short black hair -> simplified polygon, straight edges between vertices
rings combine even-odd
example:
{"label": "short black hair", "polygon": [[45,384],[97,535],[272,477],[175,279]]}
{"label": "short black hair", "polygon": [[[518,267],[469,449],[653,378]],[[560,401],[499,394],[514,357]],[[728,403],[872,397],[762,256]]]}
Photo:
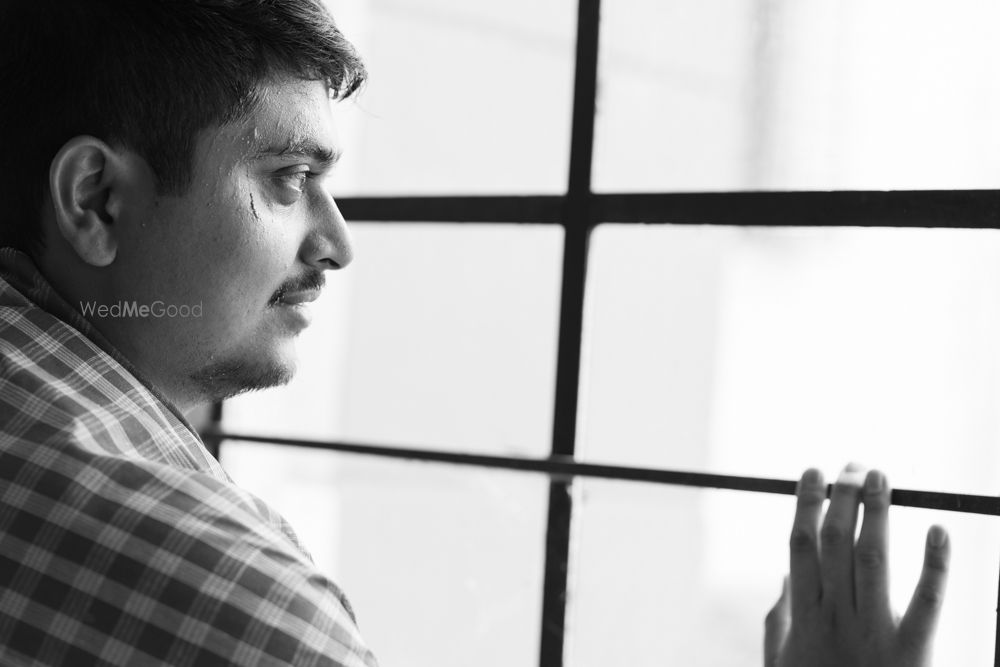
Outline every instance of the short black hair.
{"label": "short black hair", "polygon": [[321,0],[0,0],[0,247],[11,246],[33,254],[45,248],[40,221],[51,161],[63,145],[74,136],[90,135],[143,156],[155,173],[160,194],[182,194],[190,184],[195,138],[202,129],[242,119],[254,109],[259,85],[282,75],[326,82],[335,98],[347,98],[363,84],[367,70],[353,46],[344,38]]}

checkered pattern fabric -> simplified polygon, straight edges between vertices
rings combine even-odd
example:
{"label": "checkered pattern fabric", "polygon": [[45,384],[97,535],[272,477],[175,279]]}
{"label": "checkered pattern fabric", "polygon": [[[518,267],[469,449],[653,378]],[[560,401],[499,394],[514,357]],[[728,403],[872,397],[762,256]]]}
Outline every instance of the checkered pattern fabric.
{"label": "checkered pattern fabric", "polygon": [[345,596],[314,565],[283,519],[260,500],[235,486],[179,413],[69,305],[58,297],[24,253],[0,248],[0,665],[281,665],[376,666],[376,661],[361,639]]}

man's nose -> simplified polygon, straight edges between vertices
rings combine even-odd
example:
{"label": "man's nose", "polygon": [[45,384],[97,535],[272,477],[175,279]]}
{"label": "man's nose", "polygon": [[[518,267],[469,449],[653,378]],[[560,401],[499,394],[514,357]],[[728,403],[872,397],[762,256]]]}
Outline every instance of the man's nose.
{"label": "man's nose", "polygon": [[324,193],[322,207],[314,212],[315,221],[303,249],[303,262],[321,270],[345,268],[353,259],[354,253],[347,224],[332,196]]}

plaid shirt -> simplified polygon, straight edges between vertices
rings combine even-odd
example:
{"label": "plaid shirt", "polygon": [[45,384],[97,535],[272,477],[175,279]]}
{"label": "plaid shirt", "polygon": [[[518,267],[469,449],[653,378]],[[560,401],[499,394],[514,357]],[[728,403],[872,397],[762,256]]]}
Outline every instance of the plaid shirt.
{"label": "plaid shirt", "polygon": [[345,596],[314,565],[283,519],[260,500],[235,486],[189,425],[84,318],[52,290],[27,256],[11,249],[0,249],[0,665],[314,665],[372,667],[377,663],[361,639]]}

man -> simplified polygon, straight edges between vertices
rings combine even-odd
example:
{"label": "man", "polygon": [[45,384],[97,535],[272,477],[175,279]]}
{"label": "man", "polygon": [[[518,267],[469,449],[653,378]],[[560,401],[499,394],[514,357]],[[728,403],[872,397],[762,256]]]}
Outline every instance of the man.
{"label": "man", "polygon": [[[192,406],[288,381],[294,370],[293,338],[309,323],[305,305],[319,294],[325,271],[348,265],[352,251],[344,222],[323,181],[339,154],[328,103],[354,93],[365,77],[364,67],[318,0],[87,0],[0,0],[0,174],[0,530],[0,665],[150,664],[373,665],[344,594],[314,567],[283,520],[264,503],[233,486],[181,414]],[[816,537],[824,485],[809,474],[800,486],[790,585],[769,626],[767,660],[778,665],[916,665],[925,655],[937,606],[923,601],[939,599],[948,548],[932,549],[921,595],[899,627],[887,614],[883,551],[888,488],[880,481],[864,492],[865,522],[855,555],[852,536],[862,492],[851,471],[836,488],[824,526],[822,555]]]}
{"label": "man", "polygon": [[286,381],[294,371],[293,339],[308,323],[305,306],[322,288],[324,270],[347,266],[352,256],[345,224],[322,181],[339,154],[330,115],[330,97],[350,95],[364,80],[364,67],[318,0],[296,2],[128,0],[73,2],[5,0],[0,5],[1,172],[0,274],[0,665],[274,664],[368,666],[377,664],[361,639],[345,596],[315,568],[284,522],[263,503],[233,486],[181,415],[193,405]]}

